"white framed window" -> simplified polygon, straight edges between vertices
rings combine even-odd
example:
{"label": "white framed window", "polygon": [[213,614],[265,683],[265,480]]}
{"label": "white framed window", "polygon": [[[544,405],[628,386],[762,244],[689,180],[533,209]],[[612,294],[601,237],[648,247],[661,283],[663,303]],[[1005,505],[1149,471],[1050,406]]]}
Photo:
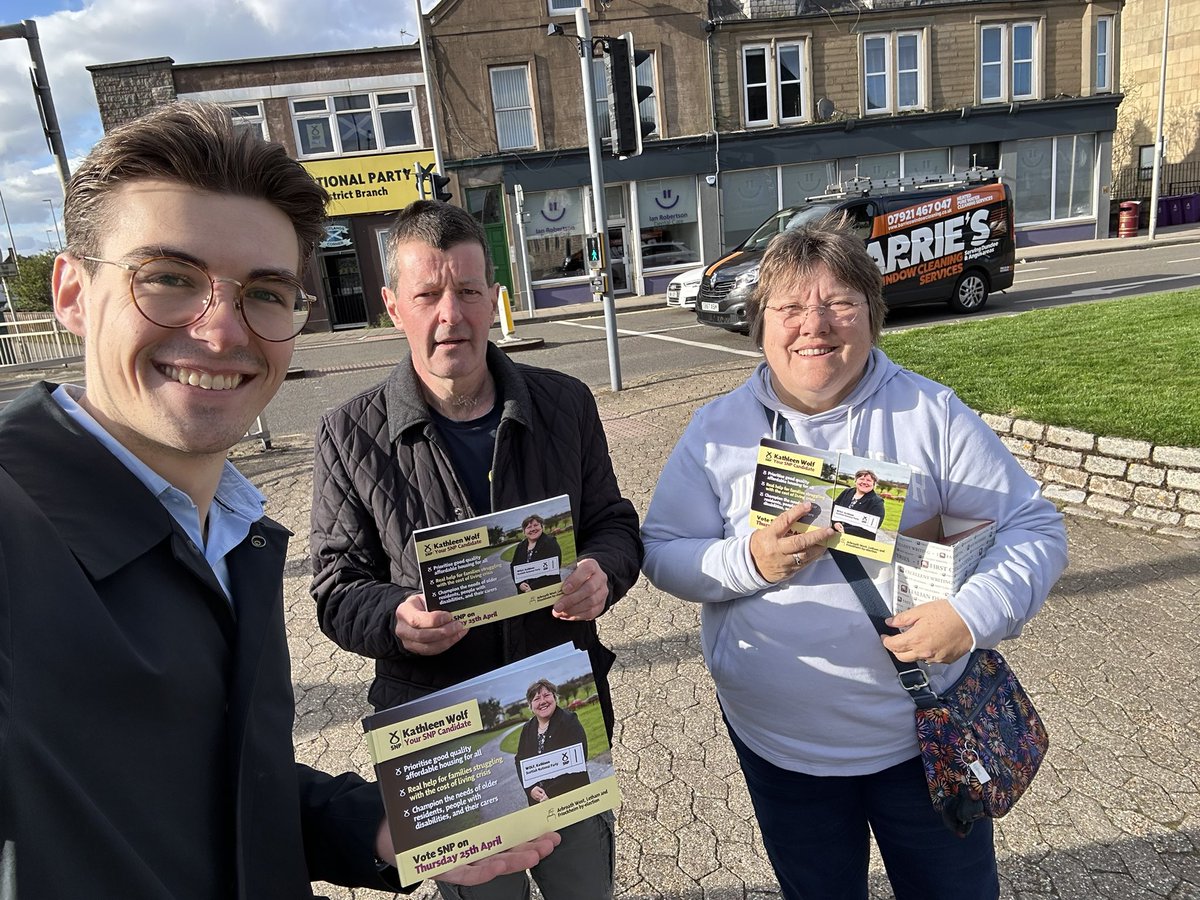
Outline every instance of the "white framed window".
{"label": "white framed window", "polygon": [[751,44],[742,46],[743,120],[747,127],[791,124],[806,121],[811,117],[808,77],[807,43],[805,39],[781,40],[760,44]]}
{"label": "white framed window", "polygon": [[265,140],[269,139],[265,116],[261,102],[249,102],[226,105],[234,119],[235,129],[240,131],[244,128],[253,130]]}
{"label": "white framed window", "polygon": [[864,112],[869,115],[924,108],[923,61],[923,34],[920,30],[865,35],[862,44]]}
{"label": "white framed window", "polygon": [[1096,139],[1093,133],[1018,141],[1014,185],[1015,220],[1017,224],[1047,223],[1093,216],[1095,189],[1095,155]]}
{"label": "white framed window", "polygon": [[1139,145],[1138,150],[1138,179],[1148,179],[1152,178],[1155,154],[1155,145]]}
{"label": "white framed window", "polygon": [[489,72],[498,146],[500,151],[536,148],[536,142],[528,67],[523,65],[491,67]]}
{"label": "white framed window", "polygon": [[1114,88],[1113,58],[1114,22],[1114,16],[1099,16],[1096,21],[1094,38],[1095,44],[1095,74],[1094,89],[1096,93],[1112,92]]}
{"label": "white framed window", "polygon": [[549,15],[554,16],[568,15],[573,14],[574,10],[584,6],[582,0],[547,0],[548,4],[548,11]]}
{"label": "white framed window", "polygon": [[[639,103],[639,115],[643,123],[653,122],[653,129],[645,134],[644,138],[661,137],[655,70],[655,51],[648,51],[648,56],[635,66],[635,78],[637,84],[652,88],[652,94]],[[611,138],[611,124],[609,119],[608,86],[604,59],[598,58],[592,60],[593,89],[595,100],[598,134],[603,141]]]}
{"label": "white framed window", "polygon": [[994,23],[981,26],[979,52],[979,94],[981,102],[1008,102],[1025,99],[1035,99],[1038,95],[1038,31],[1036,22]]}
{"label": "white framed window", "polygon": [[421,142],[414,95],[410,89],[378,92],[291,99],[291,106],[299,158],[306,158],[418,147]]}

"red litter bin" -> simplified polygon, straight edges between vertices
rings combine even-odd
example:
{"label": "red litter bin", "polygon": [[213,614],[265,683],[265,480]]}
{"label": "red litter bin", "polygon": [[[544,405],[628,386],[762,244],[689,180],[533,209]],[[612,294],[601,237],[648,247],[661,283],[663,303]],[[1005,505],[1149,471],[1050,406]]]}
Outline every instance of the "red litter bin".
{"label": "red litter bin", "polygon": [[1120,205],[1118,224],[1118,236],[1123,238],[1136,236],[1138,232],[1140,212],[1140,201],[1122,201]]}

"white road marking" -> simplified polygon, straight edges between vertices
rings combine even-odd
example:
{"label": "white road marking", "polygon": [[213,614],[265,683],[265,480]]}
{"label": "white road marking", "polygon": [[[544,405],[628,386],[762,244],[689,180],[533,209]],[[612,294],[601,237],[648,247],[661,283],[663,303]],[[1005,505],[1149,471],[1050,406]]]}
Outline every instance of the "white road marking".
{"label": "white road marking", "polygon": [[1022,303],[1041,302],[1062,299],[1076,299],[1100,295],[1109,295],[1132,288],[1137,288],[1156,283],[1195,278],[1194,273],[1177,276],[1171,276],[1117,284],[1078,289],[1068,294],[1034,298],[1012,301],[1016,303]]}
{"label": "white road marking", "polygon": [[1023,284],[1033,282],[1066,278],[1072,278],[1087,275],[1097,274],[1096,271],[1088,271],[1084,272],[1076,272],[1050,276],[1044,276],[1036,278],[1020,278],[1016,281]]}
{"label": "white road marking", "polygon": [[[627,329],[617,329],[617,333],[621,335],[642,337],[736,355],[754,358],[760,358],[761,354],[756,351],[741,350],[703,342],[687,340],[663,334],[643,332]],[[558,324],[567,325],[594,330],[604,330],[604,326],[598,325],[585,324],[574,320],[562,320]]]}

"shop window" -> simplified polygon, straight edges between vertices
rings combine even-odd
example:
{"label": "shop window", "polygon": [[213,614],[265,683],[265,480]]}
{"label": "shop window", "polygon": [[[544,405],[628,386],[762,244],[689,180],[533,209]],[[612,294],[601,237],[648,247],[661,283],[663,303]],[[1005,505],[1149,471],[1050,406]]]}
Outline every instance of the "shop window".
{"label": "shop window", "polygon": [[700,240],[695,177],[682,177],[643,181],[638,183],[638,216],[641,266],[643,270],[657,269],[698,263],[700,259]]}
{"label": "shop window", "polygon": [[293,99],[291,105],[296,134],[299,158],[305,158],[418,147],[421,143],[413,92],[408,90],[352,94],[325,97]]}
{"label": "shop window", "polygon": [[1038,95],[1038,46],[1037,23],[1033,22],[985,24],[980,28],[979,62],[979,93],[981,102],[1007,102],[1025,99],[1035,99]]}
{"label": "shop window", "polygon": [[566,15],[573,14],[574,10],[583,6],[582,0],[548,0],[548,13],[552,16]]}
{"label": "shop window", "polygon": [[527,218],[525,231],[528,260],[531,280],[535,282],[582,276],[587,273],[583,256],[584,224],[583,191],[578,188],[525,193],[524,212]]}
{"label": "shop window", "polygon": [[492,67],[489,71],[498,147],[501,151],[536,148],[536,144],[528,66],[524,65],[514,66]]}
{"label": "shop window", "polygon": [[808,198],[827,193],[837,178],[836,164],[832,162],[815,162],[784,166],[781,170],[783,189],[783,206],[796,206]]}
{"label": "shop window", "polygon": [[1095,135],[1087,134],[1017,141],[1017,160],[1014,184],[1015,221],[1019,224],[1043,223],[1092,216],[1094,212],[1095,168]]}
{"label": "shop window", "polygon": [[807,43],[803,38],[742,46],[743,120],[747,127],[792,124],[810,119],[810,89],[808,83]]}
{"label": "shop window", "polygon": [[900,32],[866,35],[863,39],[862,48],[864,103],[866,114],[883,114],[924,108],[923,60],[923,34],[919,31]]}
{"label": "shop window", "polygon": [[874,179],[893,179],[907,177],[939,176],[949,172],[949,148],[934,149],[860,157],[856,161],[857,176]]}
{"label": "shop window", "polygon": [[778,169],[774,167],[758,169],[724,172],[721,179],[724,247],[732,248],[738,245],[766,219],[779,209]]}

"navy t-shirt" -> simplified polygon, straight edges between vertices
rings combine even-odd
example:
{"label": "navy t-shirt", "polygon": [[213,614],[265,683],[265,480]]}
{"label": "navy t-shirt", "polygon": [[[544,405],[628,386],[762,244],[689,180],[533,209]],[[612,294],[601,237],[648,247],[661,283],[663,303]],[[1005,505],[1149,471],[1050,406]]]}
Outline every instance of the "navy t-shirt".
{"label": "navy t-shirt", "polygon": [[491,512],[490,482],[496,435],[502,412],[503,404],[498,394],[490,411],[481,417],[466,421],[456,421],[443,416],[431,408],[430,413],[444,444],[460,483],[467,494],[476,516]]}

